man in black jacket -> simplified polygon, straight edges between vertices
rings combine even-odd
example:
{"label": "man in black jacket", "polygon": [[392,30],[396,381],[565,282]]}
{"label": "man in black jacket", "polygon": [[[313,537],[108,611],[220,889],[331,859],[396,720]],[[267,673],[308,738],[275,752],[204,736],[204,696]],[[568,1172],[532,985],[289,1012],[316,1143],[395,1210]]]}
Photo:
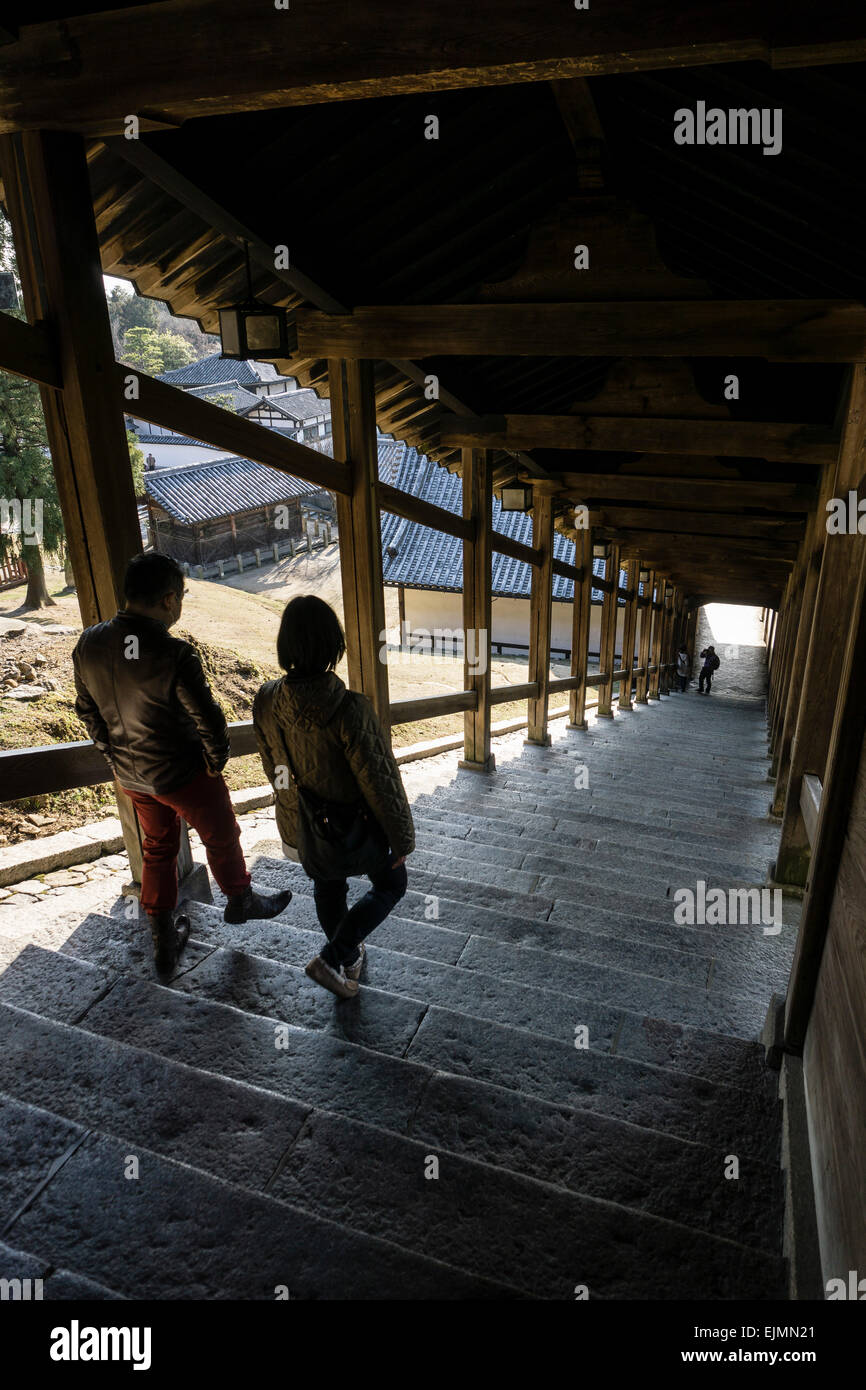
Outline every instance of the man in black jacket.
{"label": "man in black jacket", "polygon": [[190,932],[188,918],[175,918],[181,816],[200,834],[213,875],[228,900],[223,916],[229,923],[276,916],[292,899],[289,890],[267,897],[254,892],[240,847],[240,832],[222,772],[230,752],[226,719],[211,693],[200,661],[190,644],[168,634],[181,615],[185,579],[178,564],[168,556],[152,553],[136,556],[128,566],[124,584],[125,606],[114,618],[85,629],[73,653],[77,697],[75,707],[93,741],[107,759],[120,786],[134,804],[144,834],[141,904],[150,919],[157,969],[162,973],[171,972]]}

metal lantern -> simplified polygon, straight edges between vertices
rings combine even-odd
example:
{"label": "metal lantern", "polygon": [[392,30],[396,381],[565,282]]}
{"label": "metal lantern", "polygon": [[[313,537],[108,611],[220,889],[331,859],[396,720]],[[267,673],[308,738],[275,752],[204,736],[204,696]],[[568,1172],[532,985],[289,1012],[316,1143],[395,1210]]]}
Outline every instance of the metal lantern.
{"label": "metal lantern", "polygon": [[532,486],[518,483],[513,483],[502,487],[501,494],[501,511],[516,512],[529,512],[532,508]]}
{"label": "metal lantern", "polygon": [[286,357],[290,354],[287,313],[284,308],[265,304],[253,296],[248,243],[244,242],[248,297],[242,304],[219,309],[219,317],[222,357],[237,360]]}

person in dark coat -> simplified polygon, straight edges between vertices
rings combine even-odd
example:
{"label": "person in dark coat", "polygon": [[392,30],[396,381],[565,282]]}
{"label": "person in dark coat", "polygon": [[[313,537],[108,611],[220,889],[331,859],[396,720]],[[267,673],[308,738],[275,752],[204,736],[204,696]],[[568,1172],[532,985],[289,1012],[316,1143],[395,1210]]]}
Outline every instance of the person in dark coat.
{"label": "person in dark coat", "polygon": [[710,645],[700,653],[703,663],[699,676],[698,694],[710,695],[713,675],[720,665],[720,660],[715,651],[714,646]]}
{"label": "person in dark coat", "polygon": [[199,833],[216,882],[227,897],[224,919],[233,923],[276,916],[292,899],[290,890],[267,896],[254,892],[240,847],[240,832],[222,772],[230,753],[226,719],[210,690],[199,658],[189,643],[169,635],[169,629],[180,619],[185,589],[183,571],[172,558],[158,553],[138,554],[128,565],[124,583],[125,605],[113,619],[85,628],[73,652],[77,712],[97,748],[103,753],[120,788],[133,804],[143,831],[143,860],[140,902],[150,921],[157,971],[170,974],[189,935],[189,918],[175,918],[181,816]]}
{"label": "person in dark coat", "polygon": [[298,860],[298,797],[293,778],[287,774],[287,752],[301,789],[329,802],[366,805],[381,833],[381,856],[368,873],[372,888],[348,909],[348,880],[343,876],[327,877],[311,874],[315,907],[327,941],[305,971],[317,983],[341,997],[356,995],[365,952],[364,939],[386,918],[407,890],[406,858],[415,848],[414,824],[398,767],[387,735],[368,697],[347,688],[334,669],[345,652],[345,639],[337,614],[317,596],[307,595],[290,600],[283,614],[277,646],[278,660],[286,675],[263,686],[254,701],[253,719],[264,770],[275,791],[277,824],[286,856]]}

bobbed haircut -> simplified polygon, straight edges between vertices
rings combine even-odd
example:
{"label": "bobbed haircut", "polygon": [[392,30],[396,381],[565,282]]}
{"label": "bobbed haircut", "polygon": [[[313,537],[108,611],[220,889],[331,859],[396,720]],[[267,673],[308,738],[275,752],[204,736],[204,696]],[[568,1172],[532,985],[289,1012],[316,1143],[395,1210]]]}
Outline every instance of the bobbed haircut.
{"label": "bobbed haircut", "polygon": [[334,669],[346,651],[344,633],[338,616],[326,602],[314,595],[303,595],[288,601],[282,617],[277,642],[278,663],[287,674],[302,677],[314,677]]}
{"label": "bobbed haircut", "polygon": [[135,555],[128,565],[124,580],[124,595],[126,600],[154,606],[169,591],[182,596],[185,582],[184,572],[176,561],[168,555],[152,552]]}

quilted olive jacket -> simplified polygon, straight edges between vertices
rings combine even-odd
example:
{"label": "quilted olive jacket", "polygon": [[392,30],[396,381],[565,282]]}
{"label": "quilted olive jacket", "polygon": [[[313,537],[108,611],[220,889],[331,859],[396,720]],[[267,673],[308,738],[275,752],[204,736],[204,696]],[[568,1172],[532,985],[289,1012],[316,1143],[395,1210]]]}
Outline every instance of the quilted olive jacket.
{"label": "quilted olive jacket", "polygon": [[265,684],[254,699],[253,718],[258,745],[266,775],[275,789],[277,826],[284,845],[297,847],[297,799],[294,784],[288,771],[284,740],[300,785],[329,800],[351,802],[361,795],[386,834],[394,856],[410,854],[415,846],[414,824],[398,767],[376,712],[367,697],[348,689],[332,671],[311,679],[282,678]]}

